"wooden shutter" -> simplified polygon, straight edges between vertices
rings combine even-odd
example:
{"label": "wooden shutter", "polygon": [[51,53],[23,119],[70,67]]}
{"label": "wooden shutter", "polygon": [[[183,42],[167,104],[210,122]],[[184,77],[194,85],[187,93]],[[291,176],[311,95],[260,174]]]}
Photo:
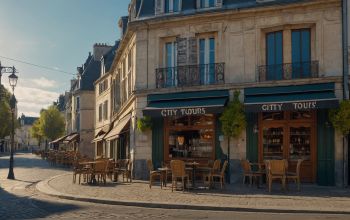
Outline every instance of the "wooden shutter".
{"label": "wooden shutter", "polygon": [[178,38],[176,39],[177,47],[177,66],[182,66],[187,65],[187,38]]}
{"label": "wooden shutter", "polygon": [[221,0],[216,0],[216,7],[222,7],[223,1]]}
{"label": "wooden shutter", "polygon": [[164,13],[164,0],[155,0],[155,15],[159,15]]}
{"label": "wooden shutter", "polygon": [[197,38],[195,37],[190,37],[188,41],[188,64],[191,65],[196,65],[197,63],[198,57],[197,53],[198,49],[197,42]]}

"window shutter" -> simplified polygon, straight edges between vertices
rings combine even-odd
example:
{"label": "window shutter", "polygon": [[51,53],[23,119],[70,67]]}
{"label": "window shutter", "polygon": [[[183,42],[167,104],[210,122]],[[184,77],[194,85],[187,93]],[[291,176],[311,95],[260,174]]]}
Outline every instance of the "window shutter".
{"label": "window shutter", "polygon": [[190,37],[188,41],[188,47],[189,51],[188,56],[188,64],[191,65],[196,65],[197,63],[198,58],[197,57],[198,46],[197,45],[197,38],[195,37]]}
{"label": "window shutter", "polygon": [[182,66],[187,65],[187,38],[178,38],[176,39],[177,47],[177,66]]}
{"label": "window shutter", "polygon": [[164,13],[164,5],[163,7],[164,3],[164,0],[155,0],[155,15],[159,15],[163,13]]}
{"label": "window shutter", "polygon": [[221,0],[216,0],[216,7],[222,7],[223,1]]}

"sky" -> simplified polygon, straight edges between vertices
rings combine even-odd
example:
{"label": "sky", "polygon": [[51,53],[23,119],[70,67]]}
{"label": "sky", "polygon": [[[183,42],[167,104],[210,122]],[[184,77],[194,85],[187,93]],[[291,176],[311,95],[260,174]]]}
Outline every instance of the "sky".
{"label": "sky", "polygon": [[[0,0],[0,61],[3,66],[13,66],[17,69],[19,80],[14,92],[18,102],[18,113],[28,116],[38,116],[41,109],[47,107],[57,100],[58,96],[69,90],[71,79],[76,75],[76,68],[84,63],[94,43],[106,43],[112,46],[120,37],[118,23],[119,17],[127,15],[127,10],[130,0]],[[7,58],[14,59],[57,70],[64,71],[60,72],[25,64]],[[2,74],[2,84],[8,88],[8,74]]]}

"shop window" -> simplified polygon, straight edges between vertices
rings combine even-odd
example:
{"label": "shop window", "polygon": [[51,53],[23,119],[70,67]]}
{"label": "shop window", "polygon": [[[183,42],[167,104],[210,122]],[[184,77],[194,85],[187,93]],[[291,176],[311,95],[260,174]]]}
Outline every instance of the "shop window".
{"label": "shop window", "polygon": [[177,118],[168,118],[166,126],[168,137],[168,147],[167,151],[169,160],[176,158],[181,159],[212,159],[214,154],[215,133],[214,126],[214,119],[215,119],[213,115],[205,115],[201,116],[189,116]]}
{"label": "shop window", "polygon": [[263,121],[276,120],[283,120],[284,118],[284,112],[264,112],[266,113],[262,113],[262,119]]}
{"label": "shop window", "polygon": [[103,152],[103,142],[101,141],[97,143],[97,156],[102,156]]}
{"label": "shop window", "polygon": [[283,159],[283,127],[279,127],[273,128],[274,127],[268,128],[264,127],[266,128],[263,128],[263,158],[266,159]]}

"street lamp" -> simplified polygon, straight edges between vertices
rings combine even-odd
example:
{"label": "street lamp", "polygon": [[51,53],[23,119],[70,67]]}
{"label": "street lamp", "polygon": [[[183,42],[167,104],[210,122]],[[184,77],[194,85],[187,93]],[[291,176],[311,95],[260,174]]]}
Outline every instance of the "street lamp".
{"label": "street lamp", "polygon": [[14,161],[13,157],[14,151],[14,138],[15,128],[14,130],[15,125],[15,121],[14,116],[16,105],[16,99],[14,95],[14,91],[15,87],[17,84],[18,76],[14,73],[16,73],[16,70],[13,66],[12,70],[12,74],[9,77],[9,83],[12,88],[12,96],[10,101],[11,113],[12,120],[11,135],[11,139],[10,158],[9,171],[7,179],[15,179],[14,173],[13,170],[13,165]]}

